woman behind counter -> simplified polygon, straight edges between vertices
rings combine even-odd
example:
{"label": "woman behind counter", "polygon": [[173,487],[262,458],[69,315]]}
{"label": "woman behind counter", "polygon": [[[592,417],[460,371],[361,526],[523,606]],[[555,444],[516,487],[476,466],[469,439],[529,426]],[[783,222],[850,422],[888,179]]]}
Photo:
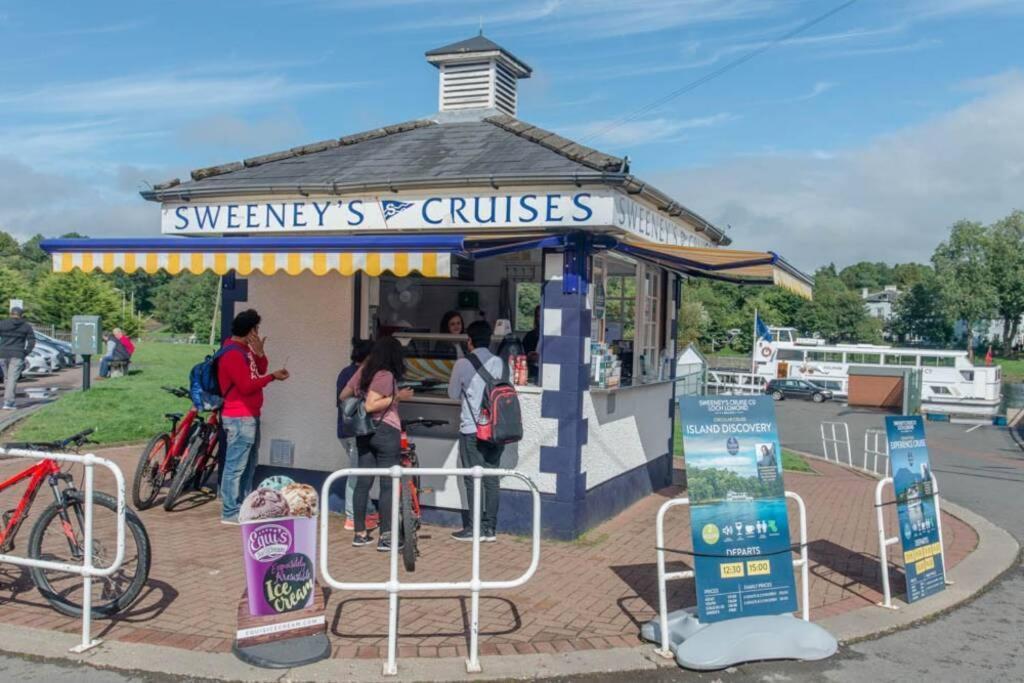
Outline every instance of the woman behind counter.
{"label": "woman behind counter", "polygon": [[[458,311],[450,310],[443,315],[438,332],[442,334],[456,334],[460,335],[465,334],[465,325],[463,317]],[[463,342],[447,342],[443,341],[437,343],[434,348],[434,351],[440,354],[448,355],[454,353],[454,358],[459,359],[465,357],[466,353]]]}

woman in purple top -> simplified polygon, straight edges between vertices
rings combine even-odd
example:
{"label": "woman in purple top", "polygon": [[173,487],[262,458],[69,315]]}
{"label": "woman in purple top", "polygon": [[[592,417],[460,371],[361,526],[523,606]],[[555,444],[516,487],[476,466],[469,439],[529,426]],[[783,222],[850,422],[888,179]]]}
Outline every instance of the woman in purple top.
{"label": "woman in purple top", "polygon": [[[366,410],[376,424],[376,430],[372,435],[360,436],[356,439],[360,468],[386,468],[398,464],[401,450],[401,424],[398,408],[399,403],[412,397],[413,391],[407,388],[399,390],[398,383],[405,372],[402,346],[394,337],[384,337],[377,340],[364,364],[349,381],[341,398],[350,391],[364,400]],[[354,547],[370,544],[371,539],[365,528],[366,508],[373,477],[359,477],[355,488],[354,503],[355,526]],[[381,533],[377,548],[382,553],[391,549],[391,495],[392,481],[390,477],[381,477],[379,502]]]}

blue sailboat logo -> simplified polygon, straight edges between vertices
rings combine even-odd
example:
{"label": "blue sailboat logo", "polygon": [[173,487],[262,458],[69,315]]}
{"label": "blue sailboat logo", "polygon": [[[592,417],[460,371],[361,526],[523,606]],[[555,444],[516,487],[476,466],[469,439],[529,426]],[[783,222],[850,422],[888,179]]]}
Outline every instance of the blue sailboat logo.
{"label": "blue sailboat logo", "polygon": [[412,203],[395,200],[381,200],[382,211],[385,220],[391,218],[414,205]]}

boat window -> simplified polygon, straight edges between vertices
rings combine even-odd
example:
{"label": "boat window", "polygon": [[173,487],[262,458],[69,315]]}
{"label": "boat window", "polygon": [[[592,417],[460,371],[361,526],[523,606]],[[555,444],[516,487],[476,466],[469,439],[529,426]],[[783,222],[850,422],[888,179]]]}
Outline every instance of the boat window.
{"label": "boat window", "polygon": [[955,367],[955,357],[939,356],[921,356],[921,365],[927,367]]}
{"label": "boat window", "polygon": [[843,356],[842,352],[811,351],[807,351],[807,360],[826,362],[843,362]]}
{"label": "boat window", "polygon": [[917,365],[917,356],[913,355],[894,355],[886,354],[885,359],[885,365],[911,366],[912,367]]}
{"label": "boat window", "polygon": [[940,395],[951,395],[952,392],[947,387],[943,386],[936,386],[932,385],[930,388],[933,394]]}
{"label": "boat window", "polygon": [[975,374],[973,370],[961,370],[960,373],[965,381],[974,381],[974,374]]}
{"label": "boat window", "polygon": [[849,363],[868,364],[877,365],[881,363],[881,354],[865,353],[848,353],[847,358]]}
{"label": "boat window", "polygon": [[784,349],[779,349],[777,353],[777,358],[780,360],[790,361],[799,360],[803,360],[804,356],[804,352],[802,350]]}

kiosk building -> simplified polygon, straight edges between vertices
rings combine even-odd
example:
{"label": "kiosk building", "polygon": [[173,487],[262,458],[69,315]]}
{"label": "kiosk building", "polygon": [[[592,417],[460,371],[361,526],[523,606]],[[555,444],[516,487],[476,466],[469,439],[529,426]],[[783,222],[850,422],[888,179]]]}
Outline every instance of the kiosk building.
{"label": "kiosk building", "polygon": [[[291,381],[269,385],[262,423],[261,470],[318,485],[332,471],[349,465],[336,439],[335,375],[347,363],[353,341],[393,333],[406,343],[408,377],[428,383],[401,407],[403,416],[448,419],[448,428],[412,431],[423,466],[457,466],[458,402],[450,400],[444,387],[461,339],[440,334],[439,323],[446,311],[458,310],[466,322],[508,320],[513,334],[524,335],[534,327],[534,308],[540,307],[537,376],[520,389],[526,438],[506,450],[502,465],[530,475],[542,493],[544,534],[571,539],[672,480],[676,319],[682,281],[689,277],[782,286],[809,298],[811,280],[774,253],[728,250],[730,239],[714,225],[631,173],[628,159],[608,155],[517,119],[517,80],[531,76],[530,66],[482,35],[425,53],[439,72],[439,112],[425,118],[196,171],[184,183],[174,179],[141,194],[160,205],[162,238],[46,240],[55,270],[213,272],[222,276],[222,330],[237,311],[253,306],[262,314],[272,364],[288,358]],[[456,478],[426,480],[424,502],[435,519],[454,521],[465,497]],[[500,531],[528,530],[530,500],[519,481],[503,481]],[[340,509],[343,490],[338,488],[330,507]]]}

